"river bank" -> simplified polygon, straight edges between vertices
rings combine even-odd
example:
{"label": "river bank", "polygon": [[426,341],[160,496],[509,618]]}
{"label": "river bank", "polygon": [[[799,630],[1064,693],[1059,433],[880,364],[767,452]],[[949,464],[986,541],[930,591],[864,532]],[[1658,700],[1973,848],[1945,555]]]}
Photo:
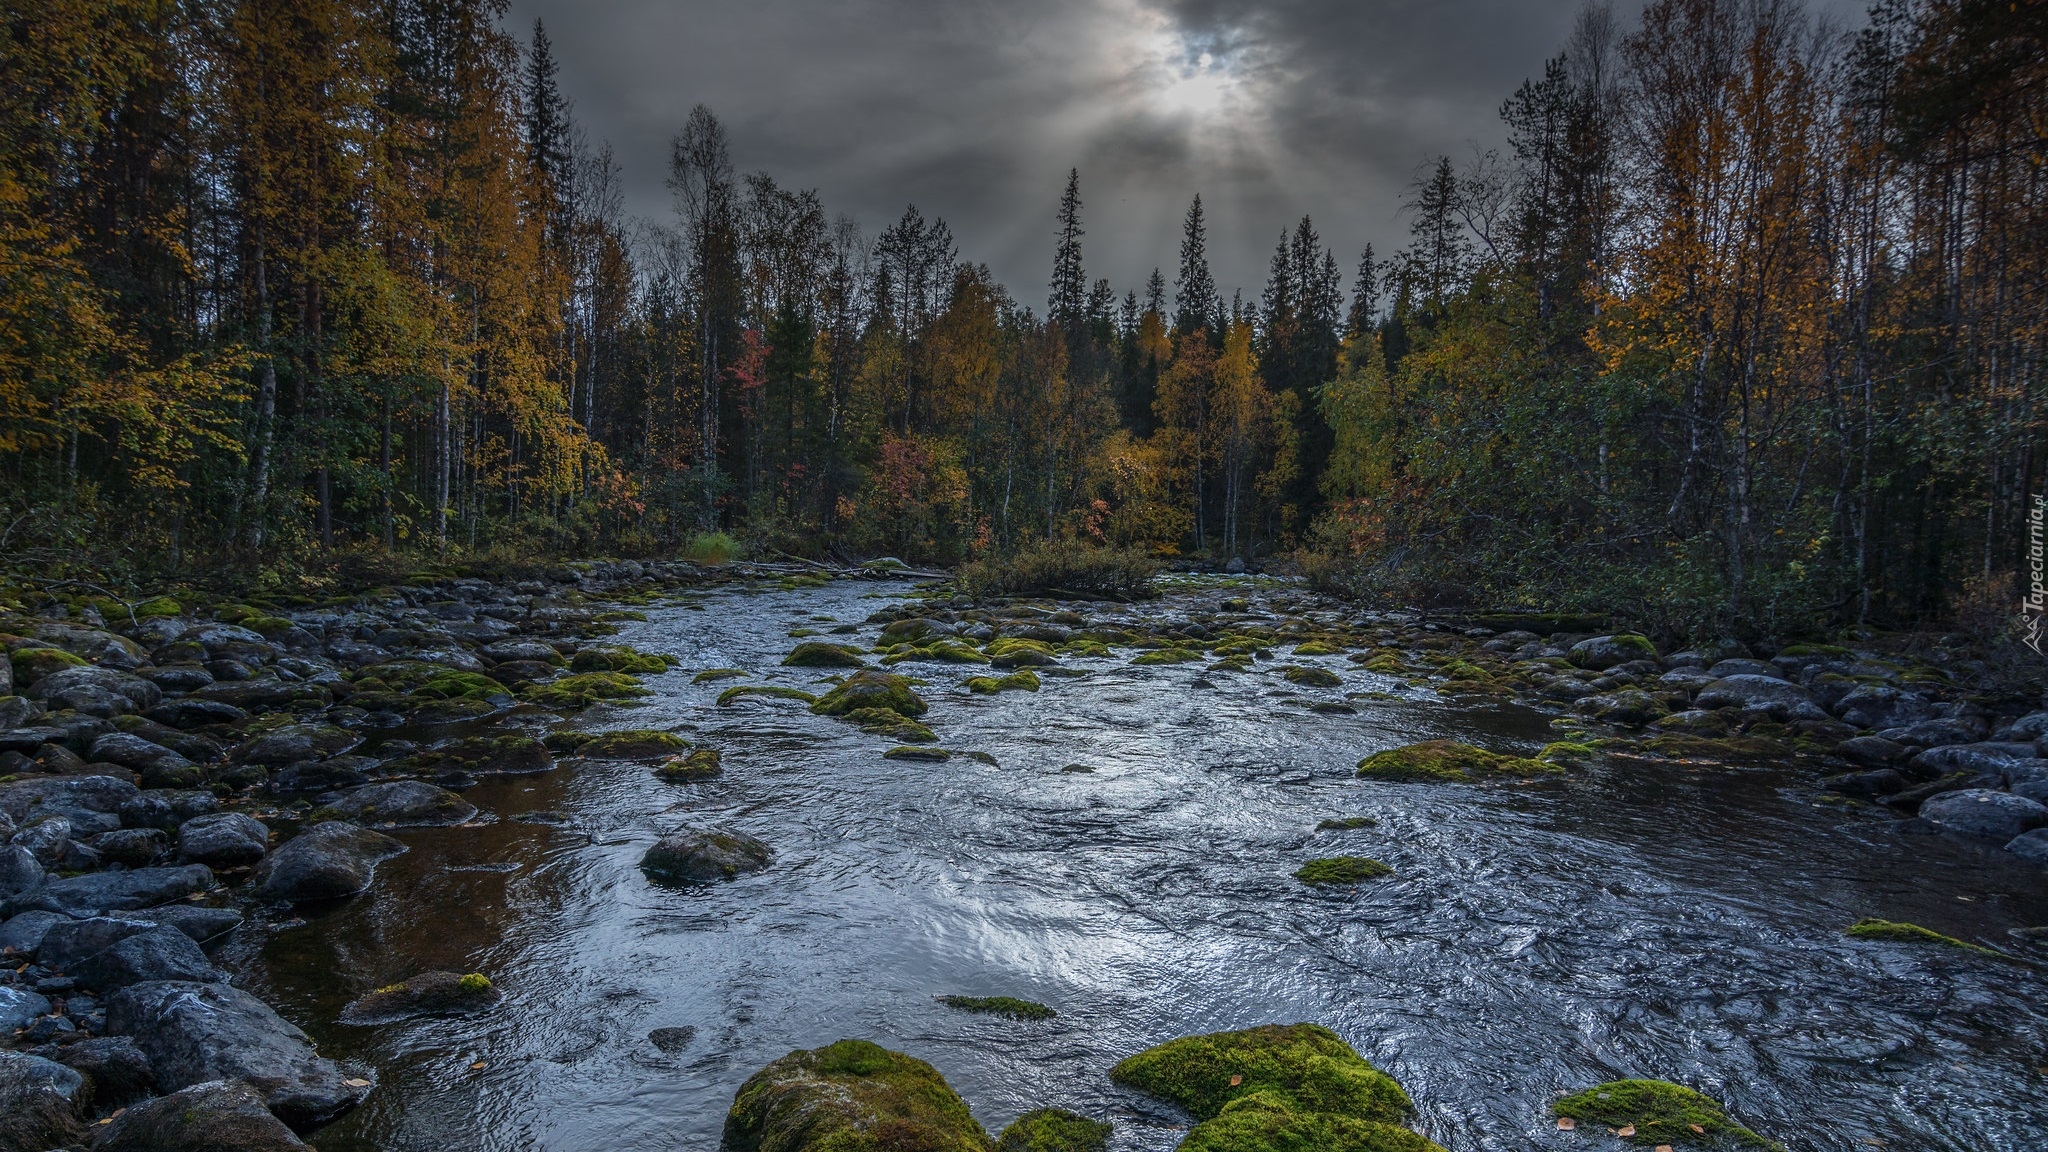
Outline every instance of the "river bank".
{"label": "river bank", "polygon": [[[335,1119],[285,1106],[322,1148],[600,1146],[624,1139],[709,1149],[739,1082],[787,1051],[863,1034],[931,1058],[991,1122],[1055,1103],[1118,1123],[1117,1147],[1172,1147],[1176,1118],[1101,1079],[1113,1062],[1171,1036],[1279,1020],[1325,1021],[1416,1096],[1420,1129],[1451,1148],[1551,1146],[1547,1098],[1623,1074],[1659,1075],[1717,1089],[1751,1125],[1800,1146],[1989,1147],[2012,1135],[2011,1102],[2038,1097],[2038,979],[2010,961],[1841,935],[1858,918],[1911,920],[2024,957],[2009,929],[2048,922],[2035,866],[1993,842],[1930,830],[1822,783],[1853,770],[1925,775],[1932,748],[2019,763],[2018,713],[1971,684],[1850,653],[1776,653],[1758,669],[1590,639],[1356,611],[1278,580],[1167,579],[1165,598],[1140,605],[927,603],[899,586],[795,578],[656,586],[644,568],[538,590],[450,582],[407,591],[389,605],[285,611],[289,631],[183,619],[119,643],[35,623],[103,671],[21,686],[47,711],[11,728],[113,770],[26,774],[0,788],[22,849],[84,874],[16,892],[6,933],[26,914],[149,925],[122,980],[173,952],[163,919],[204,937],[201,961],[306,1031]],[[52,1002],[14,1041],[51,1059],[103,1049],[170,1088],[147,1034],[173,1026],[49,963],[38,941],[11,987]],[[680,825],[730,826],[767,844],[773,862],[736,882],[673,888],[641,873],[646,849]],[[912,675],[930,740],[896,722],[812,713],[850,669],[781,664],[798,646],[832,643],[878,674]],[[300,828],[355,825],[361,896],[291,901],[276,878]],[[1359,777],[1374,754],[1448,739],[1533,765],[1494,785]],[[367,1026],[349,1005],[427,971],[481,975],[490,995]],[[1830,675],[1849,678],[1920,718],[1845,736]],[[1292,877],[1309,860],[1357,854],[1385,860],[1393,875],[1368,884],[1312,889]],[[156,871],[155,907],[89,908],[49,897]],[[965,1015],[931,996],[1022,995],[1059,1011],[1039,1024]],[[263,852],[206,865],[200,828],[258,822]],[[1939,1116],[1878,1098],[1873,1082],[1944,1094]],[[1881,770],[1836,762],[1843,741],[1886,740]],[[157,845],[147,864],[109,860],[96,836]],[[1819,1137],[1806,1130],[1814,1099],[1858,1117]],[[239,927],[165,914],[165,905],[238,914]],[[1531,1072],[1510,1088],[1483,1070],[1506,1060]],[[254,675],[191,684],[223,660]],[[1999,766],[1996,792],[2017,797],[2024,773]],[[717,768],[661,770],[708,748]],[[1662,713],[1623,725],[1615,699]],[[1836,1082],[1843,1051],[1869,1082]],[[82,1101],[81,1124],[105,1114],[108,1095]],[[48,818],[74,820],[60,845]]]}

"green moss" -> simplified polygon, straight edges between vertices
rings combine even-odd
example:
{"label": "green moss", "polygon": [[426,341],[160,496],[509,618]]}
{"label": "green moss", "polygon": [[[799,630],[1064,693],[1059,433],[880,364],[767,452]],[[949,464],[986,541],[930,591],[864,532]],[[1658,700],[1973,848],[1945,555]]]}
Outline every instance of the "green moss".
{"label": "green moss", "polygon": [[794,1052],[762,1068],[740,1088],[727,1115],[721,1145],[727,1152],[882,1152],[915,1149],[919,1152],[988,1152],[990,1141],[965,1104],[931,1065],[864,1040],[842,1040],[821,1049]]}
{"label": "green moss", "polygon": [[[1226,634],[1223,638],[1212,650],[1214,655],[1221,657],[1241,656],[1248,657],[1270,652],[1273,646],[1271,642],[1262,638]],[[1296,655],[1319,654],[1327,655],[1331,653],[1304,653],[1297,649]]]}
{"label": "green moss", "polygon": [[291,634],[298,626],[289,619],[266,615],[257,615],[245,618],[238,622],[241,626],[262,635],[269,640],[279,640]]}
{"label": "green moss", "polygon": [[858,668],[864,665],[861,652],[856,648],[845,645],[820,641],[808,641],[797,646],[781,663],[786,666],[799,667]]}
{"label": "green moss", "polygon": [[1310,687],[1340,687],[1343,679],[1335,673],[1323,668],[1306,666],[1291,666],[1286,669],[1284,675],[1286,680],[1292,683]]}
{"label": "green moss", "polygon": [[626,621],[644,622],[648,619],[644,612],[624,610],[611,610],[597,613],[593,618],[596,622],[607,623]]}
{"label": "green moss", "polygon": [[611,672],[641,674],[657,674],[667,671],[676,661],[669,657],[655,654],[643,653],[625,645],[605,645],[584,648],[575,653],[569,664],[571,670],[578,673],[599,672]]}
{"label": "green moss", "polygon": [[490,991],[493,986],[490,980],[481,973],[471,973],[463,975],[458,983],[458,990],[462,993],[468,995],[475,995]]}
{"label": "green moss", "polygon": [[1252,658],[1244,655],[1225,657],[1208,666],[1207,672],[1226,672],[1247,673],[1252,670]]}
{"label": "green moss", "polygon": [[673,782],[696,782],[715,778],[722,774],[722,756],[718,750],[710,748],[698,748],[683,756],[670,758],[657,768],[656,772],[662,779]]}
{"label": "green moss", "polygon": [[1441,666],[1439,670],[1448,681],[1455,683],[1487,683],[1493,680],[1494,676],[1484,668],[1463,659],[1454,659]]}
{"label": "green moss", "polygon": [[1254,1094],[1230,1105],[1222,1114],[1193,1128],[1178,1146],[1178,1152],[1443,1152],[1442,1148],[1419,1134],[1393,1124],[1318,1113],[1300,1113],[1286,1109],[1280,1102],[1268,1100],[1263,1094]]}
{"label": "green moss", "polygon": [[1008,657],[1020,654],[1034,654],[1050,659],[1055,656],[1055,649],[1048,642],[1018,637],[1001,637],[991,641],[984,646],[983,653],[993,659]]}
{"label": "green moss", "polygon": [[1528,778],[1561,771],[1556,765],[1539,760],[1510,756],[1447,740],[1437,740],[1383,751],[1363,759],[1357,768],[1360,777],[1400,782],[1419,781],[1469,782],[1491,778]]}
{"label": "green moss", "polygon": [[952,753],[944,749],[926,746],[903,745],[887,749],[883,754],[885,759],[936,762],[944,762],[952,759]]}
{"label": "green moss", "polygon": [[736,678],[743,678],[751,674],[744,670],[733,668],[717,668],[698,672],[692,679],[692,683],[709,683]]}
{"label": "green moss", "polygon": [[1367,671],[1383,675],[1398,676],[1405,675],[1407,671],[1406,665],[1397,654],[1390,652],[1379,652],[1368,656],[1362,660],[1358,660],[1357,656],[1352,657]]}
{"label": "green moss", "polygon": [[137,619],[175,617],[183,614],[184,609],[178,600],[166,596],[152,599],[133,606],[133,613]]}
{"label": "green moss", "polygon": [[1547,745],[1536,755],[1538,760],[1557,763],[1572,763],[1584,761],[1596,755],[1596,749],[1582,743],[1559,741]]}
{"label": "green moss", "polygon": [[647,729],[628,729],[597,734],[574,750],[579,757],[597,759],[645,759],[676,754],[689,747],[689,742],[670,732]]}
{"label": "green moss", "polygon": [[1720,1103],[1696,1091],[1668,1081],[1628,1079],[1604,1083],[1561,1098],[1552,1104],[1553,1114],[1618,1129],[1633,1125],[1635,1130],[1630,1139],[1640,1144],[1706,1147],[1735,1146],[1777,1150],[1780,1146],[1733,1122]]}
{"label": "green moss", "polygon": [[1796,657],[1817,656],[1837,658],[1854,658],[1854,653],[1849,648],[1837,645],[1816,643],[1804,643],[1786,646],[1777,653],[1780,657]]}
{"label": "green moss", "polygon": [[969,1012],[1002,1016],[1015,1020],[1043,1020],[1053,1018],[1057,1013],[1048,1006],[1030,1001],[1006,996],[980,997],[957,995],[944,995],[936,998],[940,1003]]}
{"label": "green moss", "polygon": [[1106,1152],[1112,1129],[1110,1124],[1089,1119],[1063,1109],[1049,1108],[1025,1113],[1003,1130],[996,1144],[996,1152]]}
{"label": "green moss", "polygon": [[883,659],[883,664],[892,665],[912,660],[959,664],[990,664],[990,658],[967,643],[949,638],[939,638],[894,651]]}
{"label": "green moss", "polygon": [[411,691],[413,695],[432,700],[486,700],[492,697],[511,696],[511,691],[505,685],[484,674],[445,669],[434,672]]}
{"label": "green moss", "polygon": [[1994,950],[1945,935],[1912,923],[1890,921],[1877,918],[1863,918],[1844,931],[1851,938],[1897,942],[1938,944],[1990,955],[2001,955]]}
{"label": "green moss", "polygon": [[596,734],[579,730],[565,728],[551,731],[542,738],[543,745],[551,751],[561,753],[573,752],[582,744],[592,739]]}
{"label": "green moss", "polygon": [[1038,691],[1042,685],[1038,676],[1031,668],[1022,668],[1001,677],[982,676],[971,678],[964,684],[970,691],[981,694],[995,694],[1008,690]]}
{"label": "green moss", "polygon": [[1654,737],[1643,744],[1644,748],[1661,756],[1680,759],[1697,759],[1726,762],[1745,762],[1777,759],[1790,755],[1792,750],[1780,741],[1753,736],[1706,737],[1686,734],[1665,734]]}
{"label": "green moss", "polygon": [[[422,775],[453,771],[474,774],[524,775],[545,772],[555,767],[547,744],[524,734],[508,733],[493,735],[474,735],[416,752],[401,761],[407,771]],[[589,734],[575,733],[580,740]]]}
{"label": "green moss", "polygon": [[522,697],[530,702],[548,707],[582,708],[602,700],[627,699],[651,694],[635,678],[622,673],[597,672],[571,675],[543,684],[532,684],[522,691]]}
{"label": "green moss", "polygon": [[1368,816],[1354,816],[1338,818],[1327,818],[1319,822],[1316,827],[1317,831],[1350,830],[1377,827],[1379,822],[1375,818]]}
{"label": "green moss", "polygon": [[885,708],[864,708],[848,713],[842,718],[858,725],[864,732],[885,736],[906,744],[935,743],[938,738],[928,726]]}
{"label": "green moss", "polygon": [[1296,879],[1313,886],[1355,884],[1367,880],[1380,878],[1392,874],[1392,868],[1378,861],[1356,856],[1338,856],[1312,860],[1306,863],[1294,873]]}
{"label": "green moss", "polygon": [[30,684],[43,677],[67,668],[86,666],[86,661],[68,652],[55,648],[18,648],[11,654],[10,659],[16,681],[22,684]]}
{"label": "green moss", "polygon": [[807,704],[815,704],[820,698],[814,694],[782,685],[742,685],[725,689],[718,697],[716,703],[720,706],[729,706],[734,702],[744,697],[759,696],[799,700]]}
{"label": "green moss", "polygon": [[1112,651],[1109,645],[1097,640],[1082,638],[1075,638],[1068,641],[1060,646],[1058,651],[1063,654],[1089,658],[1098,658],[1112,656]]}
{"label": "green moss", "polygon": [[1169,665],[1203,660],[1204,656],[1200,650],[1184,647],[1165,647],[1141,653],[1130,662],[1134,665]]}
{"label": "green moss", "polygon": [[1343,651],[1342,647],[1324,640],[1313,640],[1297,645],[1292,654],[1297,657],[1315,657],[1339,655]]}
{"label": "green moss", "polygon": [[1245,1030],[1181,1038],[1157,1046],[1121,1061],[1110,1070],[1114,1082],[1181,1106],[1200,1121],[1213,1119],[1238,1098],[1261,1094],[1262,1102],[1296,1113],[1320,1113],[1396,1124],[1413,1109],[1401,1086],[1361,1058],[1333,1032],[1316,1024],[1266,1025]]}
{"label": "green moss", "polygon": [[927,710],[929,705],[912,690],[910,678],[872,670],[860,670],[812,704],[812,712],[824,715],[843,716],[864,709],[886,709],[907,717],[922,716]]}

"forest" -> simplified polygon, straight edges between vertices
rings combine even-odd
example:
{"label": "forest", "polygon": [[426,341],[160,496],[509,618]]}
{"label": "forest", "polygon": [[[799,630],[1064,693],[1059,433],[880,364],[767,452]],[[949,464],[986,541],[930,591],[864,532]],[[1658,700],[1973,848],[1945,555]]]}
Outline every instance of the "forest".
{"label": "forest", "polygon": [[[544,28],[510,29],[500,0],[9,0],[0,67],[0,564],[12,573],[134,581],[230,572],[271,584],[385,557],[784,554],[955,563],[1063,541],[1206,563],[1296,564],[1322,586],[1400,604],[1599,608],[1664,634],[1793,634],[1812,626],[2011,618],[2019,601],[2031,496],[2043,488],[2043,345],[2048,336],[2048,4],[1999,0],[1881,0],[1855,29],[1832,28],[1793,0],[1654,0],[1638,15],[1589,6],[1542,72],[1503,97],[1505,148],[1424,162],[1403,204],[1409,243],[1379,254],[1286,220],[1257,297],[1217,289],[1200,195],[1187,204],[1179,252],[1139,286],[1089,276],[1084,172],[1046,203],[1046,293],[998,285],[928,204],[870,232],[810,191],[735,169],[727,129],[702,105],[678,123],[669,157],[619,158],[576,126]],[[675,211],[664,221],[626,217],[623,164],[665,163]]]}

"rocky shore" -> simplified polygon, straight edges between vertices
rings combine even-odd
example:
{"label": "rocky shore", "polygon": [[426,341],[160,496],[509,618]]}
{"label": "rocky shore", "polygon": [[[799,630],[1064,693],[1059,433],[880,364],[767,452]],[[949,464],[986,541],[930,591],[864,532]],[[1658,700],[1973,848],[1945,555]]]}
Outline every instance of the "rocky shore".
{"label": "rocky shore", "polygon": [[[81,599],[0,618],[0,1065],[0,1149],[286,1149],[375,1090],[374,1071],[326,1060],[299,1029],[229,980],[214,958],[245,922],[289,918],[294,907],[372,892],[379,863],[408,849],[394,831],[493,819],[462,795],[481,779],[550,772],[565,760],[645,760],[658,778],[682,785],[718,776],[719,754],[664,731],[582,731],[577,710],[647,694],[638,677],[669,670],[670,660],[609,641],[616,622],[659,600],[689,608],[694,590],[734,580],[791,589],[823,582],[798,568],[623,563],[579,564],[518,584],[438,577],[321,604],[144,602],[113,613]],[[756,681],[764,670],[701,669],[698,680],[732,680],[719,705],[810,709],[884,738],[888,758],[939,761],[976,751],[948,748],[928,695],[1037,692],[1047,678],[1084,678],[1112,664],[1169,667],[1195,691],[1225,689],[1233,678],[1267,678],[1304,717],[1349,715],[1370,701],[1425,693],[1520,702],[1553,713],[1558,740],[1533,755],[1438,741],[1363,757],[1359,776],[1382,783],[1531,781],[1640,760],[1795,767],[1821,800],[1895,813],[1915,830],[1967,838],[2048,866],[2048,710],[2003,688],[1962,654],[1936,648],[1907,658],[1881,640],[1753,651],[1732,642],[1663,653],[1649,639],[1559,617],[1436,618],[1355,609],[1277,581],[1194,582],[1155,604],[929,596],[888,607],[826,639],[794,632],[786,665],[820,674],[815,691]],[[1224,1130],[1433,1147],[1397,1125],[1403,1108],[1324,1113],[1265,1093],[1210,1110],[1185,1147],[1233,1147]],[[641,867],[660,884],[713,884],[775,866],[776,849],[735,828],[681,826],[652,843]],[[486,973],[425,972],[353,1004],[343,1018],[369,1026],[424,1013],[487,1011],[497,998]],[[832,1047],[788,1058],[796,1079],[937,1074],[899,1054]],[[755,1078],[736,1103],[728,1147],[762,1142],[789,1087]],[[1099,1139],[1091,1120],[1047,1113],[1000,1147],[1061,1148],[1041,1131]],[[1346,857],[1305,864],[1304,883],[1351,885],[1385,872],[1377,862]],[[988,1147],[990,1138],[949,1107],[935,1120],[962,1147]]]}

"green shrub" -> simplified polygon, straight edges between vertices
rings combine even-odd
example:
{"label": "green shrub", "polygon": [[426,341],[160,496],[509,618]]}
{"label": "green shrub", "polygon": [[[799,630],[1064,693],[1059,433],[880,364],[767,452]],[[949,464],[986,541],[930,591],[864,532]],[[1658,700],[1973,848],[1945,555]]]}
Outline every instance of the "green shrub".
{"label": "green shrub", "polygon": [[1007,555],[984,558],[962,566],[955,580],[962,591],[975,598],[1071,594],[1080,598],[1134,599],[1150,595],[1150,581],[1159,569],[1156,560],[1136,551],[1101,548],[1070,541],[1029,544]]}
{"label": "green shrub", "polygon": [[710,533],[701,533],[693,537],[682,550],[682,558],[693,562],[714,565],[723,565],[738,555],[741,549],[737,540],[722,532]]}

